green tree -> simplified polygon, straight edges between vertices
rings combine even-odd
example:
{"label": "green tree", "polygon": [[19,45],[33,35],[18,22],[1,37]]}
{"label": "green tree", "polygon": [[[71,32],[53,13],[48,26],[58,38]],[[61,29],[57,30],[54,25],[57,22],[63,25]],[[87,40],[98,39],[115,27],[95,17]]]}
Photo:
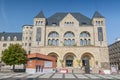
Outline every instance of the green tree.
{"label": "green tree", "polygon": [[17,44],[11,44],[8,48],[3,51],[2,56],[2,61],[7,65],[11,65],[9,66],[13,65],[13,72],[15,68],[15,65],[20,65],[21,64],[25,65],[27,60],[27,56],[26,52],[22,47],[21,45]]}

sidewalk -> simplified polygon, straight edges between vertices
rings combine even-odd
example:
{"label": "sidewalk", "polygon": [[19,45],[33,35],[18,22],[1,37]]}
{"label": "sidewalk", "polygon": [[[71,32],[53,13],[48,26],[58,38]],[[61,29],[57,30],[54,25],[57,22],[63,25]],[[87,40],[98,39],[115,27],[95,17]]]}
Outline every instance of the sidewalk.
{"label": "sidewalk", "polygon": [[59,73],[55,73],[41,74],[34,74],[20,73],[0,73],[0,80],[14,80],[18,79],[23,80],[30,80],[28,79],[33,80],[37,80],[35,79],[40,80],[107,80],[105,79],[109,80],[107,79],[112,80],[120,80],[120,75],[118,74],[108,75],[94,74],[84,74],[72,73],[74,74],[70,73],[66,74]]}

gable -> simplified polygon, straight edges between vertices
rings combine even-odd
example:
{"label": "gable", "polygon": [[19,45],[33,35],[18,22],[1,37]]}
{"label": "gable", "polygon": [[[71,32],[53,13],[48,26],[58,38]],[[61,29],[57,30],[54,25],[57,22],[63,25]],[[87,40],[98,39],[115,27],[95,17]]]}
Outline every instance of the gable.
{"label": "gable", "polygon": [[74,15],[73,17],[69,12],[60,22],[60,26],[79,26],[79,22],[75,17],[74,19]]}

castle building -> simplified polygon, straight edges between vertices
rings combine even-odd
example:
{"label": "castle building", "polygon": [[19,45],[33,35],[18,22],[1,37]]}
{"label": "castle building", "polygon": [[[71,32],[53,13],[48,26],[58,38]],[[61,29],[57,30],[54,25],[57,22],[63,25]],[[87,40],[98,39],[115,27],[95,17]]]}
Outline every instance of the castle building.
{"label": "castle building", "polygon": [[95,69],[95,68],[104,69],[108,69],[109,67],[109,60],[107,42],[105,21],[105,17],[100,14],[100,13],[96,11],[93,16],[94,17],[90,18],[80,13],[70,12],[71,13],[64,12],[60,12],[56,13],[51,16],[47,18],[44,15],[42,11],[35,16],[33,22],[35,23],[32,25],[23,25],[22,33],[5,33],[7,32],[0,33],[0,50],[1,54],[2,52],[9,44],[13,43],[17,43],[21,44],[28,54],[33,53],[40,53],[51,56],[55,57],[57,60],[57,68],[59,68],[63,66],[67,68],[78,68],[79,66],[84,67],[82,66],[87,66],[86,69],[89,70],[90,68]]}

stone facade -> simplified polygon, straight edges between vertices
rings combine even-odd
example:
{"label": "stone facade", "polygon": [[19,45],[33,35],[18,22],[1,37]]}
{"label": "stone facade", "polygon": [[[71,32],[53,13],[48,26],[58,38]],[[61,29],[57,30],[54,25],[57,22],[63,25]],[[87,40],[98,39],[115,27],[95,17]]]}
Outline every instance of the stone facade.
{"label": "stone facade", "polygon": [[[41,53],[55,57],[57,60],[57,68],[64,67],[70,67],[77,68],[80,66],[82,67],[86,65],[86,58],[89,62],[89,67],[95,69],[93,68],[108,69],[109,67],[109,60],[107,44],[106,33],[105,19],[99,12],[95,12],[92,18],[91,19],[85,16],[80,13],[57,13],[53,15],[48,18],[45,18],[44,14],[41,12],[36,16],[34,18],[34,24],[32,25],[24,25],[23,28],[21,44],[23,45],[23,48],[25,48],[28,54],[33,53]],[[105,63],[107,67],[103,66]],[[79,60],[79,63],[76,61]]]}

